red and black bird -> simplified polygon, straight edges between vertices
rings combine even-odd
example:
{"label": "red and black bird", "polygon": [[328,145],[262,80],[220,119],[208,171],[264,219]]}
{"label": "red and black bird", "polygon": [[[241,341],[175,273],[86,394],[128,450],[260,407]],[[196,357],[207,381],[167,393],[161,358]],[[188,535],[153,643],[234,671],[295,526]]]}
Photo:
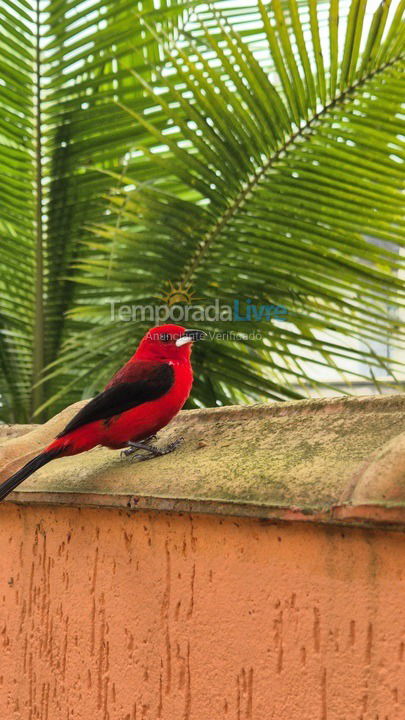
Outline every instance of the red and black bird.
{"label": "red and black bird", "polygon": [[46,448],[0,486],[0,501],[35,471],[50,461],[60,457],[78,454],[99,445],[114,449],[124,449],[124,455],[130,455],[140,450],[148,452],[145,458],[166,454],[176,448],[180,440],[169,444],[165,449],[159,449],[152,444],[156,433],[170,422],[184,405],[191,391],[193,376],[190,358],[192,343],[203,338],[206,334],[199,330],[188,330],[179,326],[170,324],[153,328],[146,333],[134,355],[113,377],[102,392],[92,399],[77,413],[58,436]]}

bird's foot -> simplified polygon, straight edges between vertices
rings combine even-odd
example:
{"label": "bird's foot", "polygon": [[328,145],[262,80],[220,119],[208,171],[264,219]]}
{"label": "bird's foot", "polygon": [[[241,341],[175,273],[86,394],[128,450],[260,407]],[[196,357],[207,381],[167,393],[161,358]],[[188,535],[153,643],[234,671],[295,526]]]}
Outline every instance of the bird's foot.
{"label": "bird's foot", "polygon": [[176,449],[181,443],[184,439],[183,437],[179,437],[174,441],[171,442],[163,448],[159,448],[152,446],[146,448],[152,453],[148,456],[144,456],[140,457],[140,461],[144,461],[150,459],[153,457],[157,457],[165,455],[170,453]]}
{"label": "bird's foot", "polygon": [[136,458],[138,455],[136,454],[138,450],[148,450],[151,443],[156,440],[157,436],[156,435],[152,435],[139,442],[134,442],[130,441],[127,447],[120,452],[121,458],[125,457],[129,457],[135,454]]}
{"label": "bird's foot", "polygon": [[[124,457],[132,456],[140,461],[144,461],[152,458],[153,457],[157,457],[165,455],[171,452],[177,448],[179,444],[183,441],[183,437],[180,437],[163,448],[158,448],[150,444],[157,436],[152,436],[144,441],[138,443],[134,442],[129,442],[128,447],[121,451],[121,456],[126,456]],[[147,451],[148,455],[139,454],[139,450]]]}
{"label": "bird's foot", "polygon": [[155,434],[146,438],[142,441],[141,441],[143,445],[149,445],[153,442],[157,440],[157,435]]}

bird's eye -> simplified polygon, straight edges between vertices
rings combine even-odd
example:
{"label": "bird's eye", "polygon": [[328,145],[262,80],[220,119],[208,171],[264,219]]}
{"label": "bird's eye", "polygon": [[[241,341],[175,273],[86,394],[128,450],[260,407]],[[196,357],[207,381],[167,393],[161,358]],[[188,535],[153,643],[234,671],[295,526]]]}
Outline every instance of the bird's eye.
{"label": "bird's eye", "polygon": [[165,342],[169,342],[171,340],[171,336],[169,334],[165,333],[162,333],[160,337],[161,341],[167,343]]}

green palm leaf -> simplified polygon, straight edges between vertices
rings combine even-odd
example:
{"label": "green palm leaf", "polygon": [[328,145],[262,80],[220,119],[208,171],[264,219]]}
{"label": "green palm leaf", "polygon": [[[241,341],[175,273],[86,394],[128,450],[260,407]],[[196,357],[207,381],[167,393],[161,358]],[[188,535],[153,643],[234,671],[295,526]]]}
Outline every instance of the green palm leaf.
{"label": "green palm leaf", "polygon": [[[101,385],[118,362],[129,355],[148,322],[123,323],[111,321],[109,300],[137,305],[156,302],[156,294],[168,281],[187,286],[203,301],[248,299],[257,304],[272,302],[288,306],[288,322],[201,323],[207,330],[249,332],[251,337],[242,342],[213,339],[197,351],[195,403],[225,403],[243,398],[298,397],[301,391],[328,383],[318,379],[319,368],[328,365],[345,373],[348,359],[357,360],[360,369],[349,371],[349,378],[376,379],[376,370],[387,370],[392,381],[396,367],[373,349],[376,341],[388,336],[393,347],[402,347],[403,327],[397,316],[404,299],[404,289],[398,273],[403,266],[404,225],[402,193],[401,85],[404,49],[403,2],[391,13],[384,2],[371,16],[364,1],[319,3],[272,0],[267,6],[259,0],[255,31],[243,39],[229,13],[220,14],[216,5],[205,7],[181,33],[174,51],[155,67],[155,79],[132,72],[150,100],[143,113],[130,99],[121,105],[123,116],[134,124],[133,145],[122,182],[110,199],[112,216],[94,226],[91,257],[77,263],[84,302],[75,320],[95,329],[90,348],[83,333],[78,351],[70,340],[62,357],[82,369],[84,382],[94,362],[100,368],[91,374],[95,386]],[[146,26],[163,46],[167,38]],[[371,370],[361,371],[361,361]]]}
{"label": "green palm leaf", "polygon": [[[251,333],[246,341],[213,339],[197,350],[195,404],[212,404],[268,397],[296,397],[328,382],[324,373],[327,366],[340,371],[345,381],[367,378],[380,387],[379,370],[394,380],[396,367],[377,347],[388,336],[393,349],[402,347],[403,327],[398,315],[403,304],[402,266],[403,229],[402,192],[403,125],[401,115],[404,34],[403,3],[382,2],[373,14],[365,0],[276,0],[235,6],[234,2],[165,4],[143,3],[141,12],[128,0],[80,3],[56,0],[36,5],[19,0],[0,3],[3,37],[0,47],[0,104],[2,109],[0,155],[0,418],[24,421],[44,406],[49,413],[84,394],[92,394],[130,353],[151,321],[121,322],[112,317],[110,304],[154,304],[169,282],[189,285],[201,303],[249,299],[252,304],[277,303],[288,307],[288,322],[205,323],[207,330]],[[46,383],[41,381],[47,363]]]}
{"label": "green palm leaf", "polygon": [[[301,390],[329,384],[318,379],[319,369],[327,364],[344,373],[350,360],[368,364],[369,371],[350,369],[349,378],[375,381],[378,370],[386,371],[393,381],[395,368],[374,350],[375,342],[389,336],[392,346],[402,347],[403,329],[396,312],[386,310],[403,306],[404,290],[398,274],[403,265],[404,226],[402,188],[403,129],[400,116],[404,29],[401,4],[390,16],[384,2],[371,17],[364,2],[328,3],[329,35],[325,35],[325,4],[275,0],[266,6],[259,0],[255,32],[248,42],[214,5],[180,36],[176,50],[156,70],[156,82],[136,76],[150,98],[150,108],[143,113],[130,101],[122,107],[134,124],[134,148],[121,185],[111,198],[112,218],[95,226],[91,260],[78,263],[88,302],[75,317],[93,326],[91,348],[83,335],[79,352],[68,342],[63,357],[82,369],[84,379],[95,362],[100,367],[91,374],[96,386],[103,383],[120,359],[129,355],[148,323],[112,322],[108,300],[138,305],[156,302],[156,292],[169,282],[191,287],[197,297],[231,303],[238,297],[258,304],[271,302],[288,306],[288,322],[245,322],[201,324],[210,331],[250,332],[243,343],[213,339],[198,350],[195,401],[204,405],[265,396],[275,398],[298,397]],[[257,37],[266,38],[267,54],[258,58]],[[145,139],[138,144],[139,125],[144,127]]]}
{"label": "green palm leaf", "polygon": [[112,187],[109,177],[100,173],[98,169],[119,168],[127,151],[133,145],[133,130],[117,105],[117,100],[124,102],[127,97],[142,111],[145,106],[144,91],[127,69],[132,68],[149,79],[160,52],[158,44],[140,25],[141,16],[171,32],[188,7],[159,2],[145,1],[141,15],[128,0],[78,3],[62,0],[29,3],[22,0],[0,2],[0,19],[3,31],[0,47],[0,105],[1,109],[0,176],[0,419],[25,421],[35,413],[46,397],[72,376],[68,367],[55,385],[40,383],[45,365],[57,359],[61,343],[69,338],[72,325],[67,318],[66,312],[80,302],[80,286],[72,283],[71,264],[87,257],[85,223],[102,221],[107,202],[102,195]]}

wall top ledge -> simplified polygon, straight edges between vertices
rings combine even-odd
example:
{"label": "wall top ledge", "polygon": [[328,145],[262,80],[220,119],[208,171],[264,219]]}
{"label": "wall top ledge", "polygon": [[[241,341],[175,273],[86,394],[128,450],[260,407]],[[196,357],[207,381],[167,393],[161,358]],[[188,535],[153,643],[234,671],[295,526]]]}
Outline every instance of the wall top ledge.
{"label": "wall top ledge", "polygon": [[[405,394],[381,397],[340,398],[184,411],[158,436],[161,444],[181,434],[185,442],[172,454],[141,463],[120,458],[120,452],[99,448],[79,456],[57,460],[44,467],[9,496],[8,501],[26,505],[36,503],[117,508],[129,511],[140,509],[256,517],[273,521],[299,521],[348,525],[389,526],[396,529],[405,529]],[[5,479],[36,454],[60,430],[83,403],[72,405],[43,426],[0,426],[0,479]]]}

